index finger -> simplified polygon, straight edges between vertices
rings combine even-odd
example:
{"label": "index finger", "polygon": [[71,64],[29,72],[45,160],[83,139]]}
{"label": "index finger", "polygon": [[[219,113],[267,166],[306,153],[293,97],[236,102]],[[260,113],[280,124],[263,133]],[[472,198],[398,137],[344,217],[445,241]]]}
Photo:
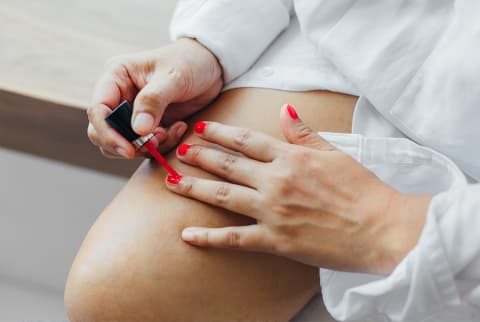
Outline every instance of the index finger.
{"label": "index finger", "polygon": [[[94,130],[96,138],[95,138],[96,143],[113,154],[115,150],[120,155],[127,157],[131,157],[135,154],[135,150],[132,144],[126,140],[123,136],[112,128],[105,120],[105,119],[111,112],[110,108],[103,104],[98,104],[90,107],[87,111],[88,118],[90,122],[89,128],[90,128],[89,134],[90,140],[94,139],[91,136]],[[122,153],[118,151],[124,151]]]}
{"label": "index finger", "polygon": [[195,133],[203,139],[241,153],[253,159],[264,162],[271,162],[278,156],[278,148],[282,142],[272,137],[262,133],[254,131],[250,129],[230,126],[214,122],[197,122],[194,127]]}
{"label": "index finger", "polygon": [[133,156],[135,152],[132,145],[106,122],[105,119],[120,102],[126,99],[131,101],[136,93],[136,89],[125,68],[114,67],[107,70],[96,83],[93,93],[92,102],[87,112],[89,120],[95,129],[99,139],[99,144],[104,148],[112,152],[115,150],[120,149],[125,152],[122,154],[129,157]]}
{"label": "index finger", "polygon": [[92,98],[92,105],[104,105],[108,107],[112,110],[123,101],[126,100],[132,102],[134,99],[138,91],[135,85],[131,79],[125,67],[114,67],[108,69],[99,79],[95,85]]}

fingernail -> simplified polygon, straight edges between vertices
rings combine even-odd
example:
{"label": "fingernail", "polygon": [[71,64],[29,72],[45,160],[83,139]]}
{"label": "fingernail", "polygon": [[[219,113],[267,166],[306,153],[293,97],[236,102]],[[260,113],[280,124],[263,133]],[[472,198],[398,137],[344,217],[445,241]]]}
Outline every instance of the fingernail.
{"label": "fingernail", "polygon": [[183,230],[181,236],[183,240],[188,241],[194,241],[195,237],[195,230],[190,228],[188,228]]}
{"label": "fingernail", "polygon": [[194,131],[199,134],[202,134],[204,132],[206,125],[206,123],[201,121],[202,122],[197,122],[194,126]]}
{"label": "fingernail", "polygon": [[187,144],[181,144],[177,149],[178,153],[180,156],[184,156],[187,152],[191,145]]}
{"label": "fingernail", "polygon": [[128,153],[124,149],[120,147],[116,147],[115,149],[116,153],[123,157],[128,158],[129,158],[129,157]]}
{"label": "fingernail", "polygon": [[169,175],[167,178],[167,180],[169,183],[174,185],[178,185],[182,178],[183,177],[179,175],[177,176],[173,175]]}
{"label": "fingernail", "polygon": [[298,115],[295,109],[289,104],[287,106],[287,110],[290,116],[293,120],[297,120],[298,119]]}
{"label": "fingernail", "polygon": [[141,113],[137,115],[136,115],[134,120],[133,123],[133,127],[135,131],[146,132],[150,131],[153,128],[154,124],[154,120],[153,116],[147,113]]}

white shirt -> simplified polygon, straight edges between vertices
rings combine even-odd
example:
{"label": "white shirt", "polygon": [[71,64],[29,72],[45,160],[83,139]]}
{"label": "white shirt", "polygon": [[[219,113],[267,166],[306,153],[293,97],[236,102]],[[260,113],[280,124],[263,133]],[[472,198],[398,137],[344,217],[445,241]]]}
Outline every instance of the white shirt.
{"label": "white shirt", "polygon": [[322,292],[326,308],[338,320],[363,321],[480,321],[480,171],[480,86],[476,85],[480,74],[480,0],[417,0],[334,0],[261,0],[184,0],[179,2],[171,27],[172,38],[191,37],[198,39],[216,55],[223,67],[227,88],[252,86],[291,90],[327,89],[361,96],[355,109],[352,134],[321,133],[325,138],[355,158],[383,180],[404,193],[436,193],[430,205],[422,234],[417,245],[388,277],[342,272],[320,269]]}

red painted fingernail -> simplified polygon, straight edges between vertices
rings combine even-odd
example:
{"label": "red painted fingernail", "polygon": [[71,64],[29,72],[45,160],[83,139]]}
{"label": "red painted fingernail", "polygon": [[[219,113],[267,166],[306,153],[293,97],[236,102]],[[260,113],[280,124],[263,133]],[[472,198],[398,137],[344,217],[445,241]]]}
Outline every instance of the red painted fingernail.
{"label": "red painted fingernail", "polygon": [[199,134],[202,134],[204,132],[206,125],[206,123],[204,122],[197,122],[194,126],[194,131]]}
{"label": "red painted fingernail", "polygon": [[182,176],[169,175],[167,178],[167,180],[170,184],[177,185],[180,181],[182,178]]}
{"label": "red painted fingernail", "polygon": [[298,119],[298,115],[295,109],[289,104],[287,106],[287,110],[291,118],[294,120]]}
{"label": "red painted fingernail", "polygon": [[178,148],[177,150],[179,155],[182,156],[184,156],[187,152],[191,145],[187,144],[181,144]]}

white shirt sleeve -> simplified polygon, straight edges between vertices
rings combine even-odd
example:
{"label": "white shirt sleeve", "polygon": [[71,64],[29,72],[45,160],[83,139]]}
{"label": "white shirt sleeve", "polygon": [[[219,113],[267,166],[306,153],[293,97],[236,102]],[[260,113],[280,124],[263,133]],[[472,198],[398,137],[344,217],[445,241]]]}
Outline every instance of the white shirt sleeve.
{"label": "white shirt sleeve", "polygon": [[290,23],[290,15],[293,5],[291,0],[270,0],[266,1],[250,0],[180,0],[175,11],[171,24],[170,31],[173,40],[183,37],[195,38],[210,50],[216,56],[223,68],[224,82],[228,83],[248,70],[251,66],[276,38]]}
{"label": "white shirt sleeve", "polygon": [[[478,122],[480,115],[480,88],[477,84],[480,73],[480,56],[478,50],[478,35],[480,31],[477,14],[480,10],[480,0],[465,0],[411,1],[407,0],[385,1],[323,0],[303,10],[312,13],[302,22],[310,38],[324,54],[376,108],[382,115],[413,140],[442,152],[453,160],[471,177],[480,181],[480,149],[474,147],[480,137]],[[298,15],[302,15],[301,8],[296,6]]]}
{"label": "white shirt sleeve", "polygon": [[[434,198],[430,207],[429,215],[430,225],[434,225],[437,231],[439,244],[435,245],[444,252],[446,261],[451,273],[455,280],[456,284],[455,286],[461,299],[476,305],[480,308],[480,213],[480,184],[474,184],[453,191],[440,194]],[[465,289],[460,281],[476,281],[476,283],[472,283]]]}
{"label": "white shirt sleeve", "polygon": [[480,184],[468,185],[465,177],[454,163],[443,155],[432,150],[418,145],[404,138],[365,137],[358,134],[343,134],[321,133],[323,137],[367,167],[383,180],[402,192],[431,193],[436,194],[429,207],[425,225],[417,245],[402,261],[388,277],[375,275],[343,272],[321,269],[320,274],[323,298],[328,311],[339,321],[378,322],[391,321],[422,322],[471,322],[480,320],[480,249],[479,245],[480,217]]}
{"label": "white shirt sleeve", "polygon": [[[355,85],[381,115],[410,139],[440,152],[454,161],[454,165],[470,176],[471,181],[480,180],[480,151],[478,143],[480,136],[480,91],[477,84],[480,73],[480,56],[478,52],[478,38],[480,27],[476,13],[480,11],[480,2],[472,0],[406,1],[354,1],[346,0],[330,2],[330,7],[337,6],[334,16],[314,28],[314,22],[326,7],[319,5],[316,15],[311,17],[309,36],[342,73]],[[420,322],[480,321],[480,186],[466,184],[448,188],[432,200],[421,237],[417,245],[388,277],[321,270],[322,289],[325,305],[336,319],[350,321],[397,321]],[[405,193],[417,188],[420,183],[418,163],[402,171],[403,165],[389,162],[383,172],[373,171],[380,176],[390,174],[385,179],[390,185],[407,180],[409,186]],[[434,184],[444,176],[440,173],[422,176],[422,180]],[[383,145],[378,143],[372,155],[382,156]],[[401,157],[416,156],[416,151],[405,152]],[[433,164],[431,160],[424,159],[423,165]],[[404,176],[394,178],[397,172]]]}

